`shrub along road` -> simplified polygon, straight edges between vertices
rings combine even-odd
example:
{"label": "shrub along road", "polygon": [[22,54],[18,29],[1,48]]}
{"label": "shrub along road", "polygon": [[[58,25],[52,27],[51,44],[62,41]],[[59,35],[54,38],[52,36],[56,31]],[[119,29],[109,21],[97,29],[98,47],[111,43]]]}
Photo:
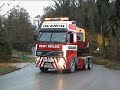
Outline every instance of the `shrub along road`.
{"label": "shrub along road", "polygon": [[27,66],[22,69],[16,71],[2,76],[0,76],[0,90],[120,90],[120,71],[115,70],[111,70],[102,66],[98,65],[94,65],[93,69],[91,70],[84,70],[78,71],[74,73],[71,74],[67,73],[61,74],[56,71],[52,71],[47,73],[44,73],[40,72],[39,68],[36,68],[34,63],[31,64]]}

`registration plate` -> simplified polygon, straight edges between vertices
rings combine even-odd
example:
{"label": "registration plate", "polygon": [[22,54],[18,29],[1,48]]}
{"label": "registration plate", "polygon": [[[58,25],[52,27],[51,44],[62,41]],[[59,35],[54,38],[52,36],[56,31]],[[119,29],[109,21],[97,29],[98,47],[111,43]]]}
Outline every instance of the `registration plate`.
{"label": "registration plate", "polygon": [[45,63],[44,67],[47,68],[52,68],[51,63]]}
{"label": "registration plate", "polygon": [[46,57],[42,60],[45,62],[54,62],[54,59],[51,57]]}

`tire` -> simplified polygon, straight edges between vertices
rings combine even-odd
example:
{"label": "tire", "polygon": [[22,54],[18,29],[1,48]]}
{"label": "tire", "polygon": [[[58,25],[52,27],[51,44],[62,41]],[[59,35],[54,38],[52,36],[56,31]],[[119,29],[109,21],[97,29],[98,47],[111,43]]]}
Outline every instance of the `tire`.
{"label": "tire", "polygon": [[88,69],[92,69],[93,65],[93,59],[91,57],[88,62]]}
{"label": "tire", "polygon": [[84,62],[84,70],[88,70],[89,62],[88,64],[88,60],[87,58]]}
{"label": "tire", "polygon": [[40,67],[41,72],[47,72],[48,70],[48,68],[44,68]]}
{"label": "tire", "polygon": [[75,60],[73,59],[71,59],[70,63],[69,72],[71,73],[75,72]]}

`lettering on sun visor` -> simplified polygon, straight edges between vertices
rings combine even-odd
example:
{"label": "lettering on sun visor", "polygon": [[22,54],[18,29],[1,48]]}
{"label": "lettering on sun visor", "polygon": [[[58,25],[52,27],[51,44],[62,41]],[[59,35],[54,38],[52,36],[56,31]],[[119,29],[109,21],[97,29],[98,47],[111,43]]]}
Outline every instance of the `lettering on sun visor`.
{"label": "lettering on sun visor", "polygon": [[66,28],[66,24],[43,24],[41,28]]}

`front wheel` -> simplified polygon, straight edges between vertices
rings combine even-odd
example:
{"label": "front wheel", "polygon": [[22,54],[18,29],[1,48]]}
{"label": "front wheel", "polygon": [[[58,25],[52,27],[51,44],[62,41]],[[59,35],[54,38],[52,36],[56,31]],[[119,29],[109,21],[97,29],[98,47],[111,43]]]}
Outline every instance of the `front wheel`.
{"label": "front wheel", "polygon": [[87,70],[89,66],[89,63],[87,58],[84,62],[84,70]]}
{"label": "front wheel", "polygon": [[93,65],[93,59],[91,59],[93,58],[89,59],[88,64],[88,69],[92,69]]}
{"label": "front wheel", "polygon": [[73,58],[70,62],[70,66],[69,71],[71,73],[75,72],[75,60]]}
{"label": "front wheel", "polygon": [[44,68],[40,67],[41,72],[47,72],[48,70],[48,68]]}

